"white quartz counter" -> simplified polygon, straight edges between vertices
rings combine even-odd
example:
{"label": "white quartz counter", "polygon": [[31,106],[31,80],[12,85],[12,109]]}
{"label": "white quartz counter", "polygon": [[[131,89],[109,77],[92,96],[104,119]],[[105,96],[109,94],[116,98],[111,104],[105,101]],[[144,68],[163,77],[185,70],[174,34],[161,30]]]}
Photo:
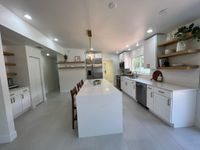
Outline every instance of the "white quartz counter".
{"label": "white quartz counter", "polygon": [[99,85],[93,86],[93,80],[86,80],[83,86],[76,97],[77,110],[78,128],[78,136],[81,137],[86,137],[104,135],[120,133],[124,132],[123,131],[123,117],[122,112],[123,114],[122,99],[122,95],[121,91],[117,90],[112,84],[105,80],[100,80],[103,82]]}
{"label": "white quartz counter", "polygon": [[148,79],[140,78],[133,79],[129,77],[124,77],[122,78],[127,78],[127,79],[136,81],[137,82],[145,83],[145,84],[160,88],[165,90],[174,91],[183,90],[181,91],[186,90],[197,90],[192,88],[176,85],[174,84],[172,84],[161,82],[152,81]]}

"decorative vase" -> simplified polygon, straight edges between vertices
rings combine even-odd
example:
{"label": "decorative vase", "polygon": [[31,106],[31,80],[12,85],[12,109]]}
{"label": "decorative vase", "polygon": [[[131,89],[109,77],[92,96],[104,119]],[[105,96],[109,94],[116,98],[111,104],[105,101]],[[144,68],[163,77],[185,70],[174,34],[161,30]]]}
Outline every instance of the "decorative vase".
{"label": "decorative vase", "polygon": [[177,44],[176,51],[178,51],[176,52],[181,51],[186,49],[186,43],[183,41],[179,41]]}

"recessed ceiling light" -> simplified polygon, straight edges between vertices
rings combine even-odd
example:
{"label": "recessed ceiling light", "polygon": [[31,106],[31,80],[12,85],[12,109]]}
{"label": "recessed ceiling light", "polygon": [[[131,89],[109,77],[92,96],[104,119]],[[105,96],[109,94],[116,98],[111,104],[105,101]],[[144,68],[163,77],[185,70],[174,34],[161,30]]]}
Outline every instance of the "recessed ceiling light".
{"label": "recessed ceiling light", "polygon": [[153,32],[153,30],[154,29],[150,28],[147,30],[147,34],[148,32],[149,34]]}
{"label": "recessed ceiling light", "polygon": [[25,14],[24,17],[29,20],[32,20],[32,18],[29,14]]}
{"label": "recessed ceiling light", "polygon": [[94,50],[92,47],[90,50]]}
{"label": "recessed ceiling light", "polygon": [[136,44],[136,47],[140,46],[139,45],[138,41]]}
{"label": "recessed ceiling light", "polygon": [[131,49],[132,48],[128,48],[129,52]]}
{"label": "recessed ceiling light", "polygon": [[126,45],[127,49],[129,46],[130,45]]}
{"label": "recessed ceiling light", "polygon": [[50,54],[48,53],[45,55],[50,56]]}
{"label": "recessed ceiling light", "polygon": [[116,54],[119,54],[119,51],[116,51]]}
{"label": "recessed ceiling light", "polygon": [[56,38],[54,38],[54,41],[58,42],[58,39]]}

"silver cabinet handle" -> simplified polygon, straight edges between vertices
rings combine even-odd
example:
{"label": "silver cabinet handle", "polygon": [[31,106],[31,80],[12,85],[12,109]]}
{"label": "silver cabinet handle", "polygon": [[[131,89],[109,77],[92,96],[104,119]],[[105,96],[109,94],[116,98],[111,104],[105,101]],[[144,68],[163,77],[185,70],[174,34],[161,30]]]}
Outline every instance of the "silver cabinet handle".
{"label": "silver cabinet handle", "polygon": [[164,94],[166,92],[160,91],[157,92]]}
{"label": "silver cabinet handle", "polygon": [[148,89],[153,89],[150,87],[148,87]]}
{"label": "silver cabinet handle", "polygon": [[168,106],[172,105],[171,104],[171,99],[168,99]]}
{"label": "silver cabinet handle", "polygon": [[10,100],[11,100],[11,105],[13,102],[12,97]]}
{"label": "silver cabinet handle", "polygon": [[24,95],[22,94],[21,93],[21,98],[24,99]]}
{"label": "silver cabinet handle", "polygon": [[153,92],[151,92],[151,99],[153,96]]}
{"label": "silver cabinet handle", "polygon": [[13,98],[13,102],[15,103],[15,98]]}

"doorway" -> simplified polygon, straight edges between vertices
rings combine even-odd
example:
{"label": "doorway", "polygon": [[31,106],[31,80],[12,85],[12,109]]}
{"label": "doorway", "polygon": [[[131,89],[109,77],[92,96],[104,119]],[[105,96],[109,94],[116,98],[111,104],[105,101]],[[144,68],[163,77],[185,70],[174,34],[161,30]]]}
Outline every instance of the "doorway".
{"label": "doorway", "polygon": [[43,102],[44,101],[43,96],[42,80],[40,59],[35,57],[29,57],[30,69],[30,82],[31,94],[33,107],[34,107],[39,104]]}
{"label": "doorway", "polygon": [[113,84],[113,61],[111,60],[104,60],[103,63],[103,78],[107,80],[108,81]]}

